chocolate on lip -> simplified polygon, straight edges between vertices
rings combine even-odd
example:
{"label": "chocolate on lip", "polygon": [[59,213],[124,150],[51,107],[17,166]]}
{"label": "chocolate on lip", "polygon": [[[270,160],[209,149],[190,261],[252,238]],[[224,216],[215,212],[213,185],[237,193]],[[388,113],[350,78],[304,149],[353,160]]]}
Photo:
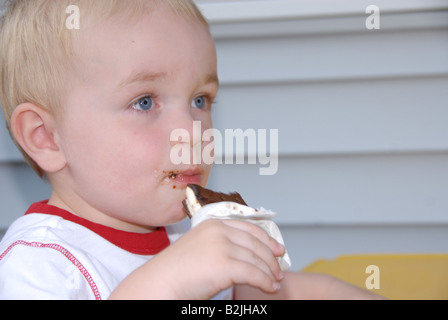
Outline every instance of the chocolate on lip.
{"label": "chocolate on lip", "polygon": [[[178,185],[185,188],[189,184],[197,184],[201,183],[204,171],[199,168],[186,168],[183,170],[179,170],[163,171],[163,184],[170,184],[174,183],[175,186]],[[174,190],[177,187],[173,187]]]}
{"label": "chocolate on lip", "polygon": [[175,179],[179,173],[176,173],[172,172],[174,173],[170,173],[168,176],[169,179]]}
{"label": "chocolate on lip", "polygon": [[165,171],[162,173],[170,179],[174,179],[178,176],[180,175],[189,176],[201,175],[202,173],[203,172],[199,169],[189,169],[185,170],[181,170]]}
{"label": "chocolate on lip", "polygon": [[180,171],[164,171],[163,174],[166,178],[170,180],[173,180],[179,175],[183,173]]}

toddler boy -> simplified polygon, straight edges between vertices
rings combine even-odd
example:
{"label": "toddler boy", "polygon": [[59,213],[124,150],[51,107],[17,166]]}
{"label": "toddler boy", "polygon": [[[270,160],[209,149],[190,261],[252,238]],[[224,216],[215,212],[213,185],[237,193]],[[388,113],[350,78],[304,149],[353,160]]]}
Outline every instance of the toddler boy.
{"label": "toddler boy", "polygon": [[[374,298],[371,294],[327,276],[298,273],[282,273],[276,259],[285,249],[255,225],[238,221],[207,221],[189,232],[182,205],[187,183],[206,185],[210,171],[210,165],[174,165],[170,159],[170,151],[174,143],[169,134],[180,127],[192,133],[194,121],[200,121],[202,130],[212,128],[211,107],[218,90],[217,64],[214,44],[206,21],[191,0],[16,0],[11,2],[1,24],[0,41],[1,88],[0,101],[11,136],[26,159],[39,175],[48,180],[53,190],[49,200],[31,205],[27,213],[12,225],[0,244],[0,299],[176,299],[241,298]],[[199,144],[204,148],[207,143],[193,140],[186,142],[192,149]],[[67,23],[67,19],[77,18],[79,23]]]}

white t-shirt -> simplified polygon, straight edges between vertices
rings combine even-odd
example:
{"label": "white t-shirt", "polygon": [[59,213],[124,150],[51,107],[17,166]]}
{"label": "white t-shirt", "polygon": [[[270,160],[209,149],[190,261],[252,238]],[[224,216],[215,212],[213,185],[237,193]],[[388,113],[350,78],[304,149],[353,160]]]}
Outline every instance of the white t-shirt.
{"label": "white t-shirt", "polygon": [[[148,234],[137,234],[114,229],[85,220],[57,207],[51,206],[43,201],[32,205],[25,215],[14,222],[10,227],[0,243],[0,299],[107,299],[115,288],[132,272],[175,241],[190,228],[189,223],[186,219],[179,224],[162,228]],[[220,293],[216,298],[228,299],[232,297],[232,290],[227,290]]]}

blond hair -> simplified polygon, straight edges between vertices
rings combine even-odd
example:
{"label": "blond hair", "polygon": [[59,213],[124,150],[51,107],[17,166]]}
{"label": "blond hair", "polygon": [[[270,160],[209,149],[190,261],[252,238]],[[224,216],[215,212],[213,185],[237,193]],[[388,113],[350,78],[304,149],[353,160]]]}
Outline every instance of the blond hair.
{"label": "blond hair", "polygon": [[42,177],[44,173],[19,145],[13,135],[11,129],[11,117],[16,107],[23,103],[30,102],[56,114],[68,87],[64,83],[68,74],[75,72],[76,58],[71,47],[77,30],[70,30],[66,25],[68,15],[67,10],[70,6],[76,6],[80,10],[81,23],[99,21],[119,15],[130,17],[147,13],[162,5],[179,15],[199,22],[209,27],[206,20],[192,0],[9,0],[0,22],[0,105],[3,111],[7,127],[14,142],[32,168]]}

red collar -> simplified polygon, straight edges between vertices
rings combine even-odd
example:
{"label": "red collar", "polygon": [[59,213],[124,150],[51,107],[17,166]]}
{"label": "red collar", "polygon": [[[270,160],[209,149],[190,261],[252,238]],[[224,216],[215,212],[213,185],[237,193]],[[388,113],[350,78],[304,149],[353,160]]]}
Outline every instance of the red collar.
{"label": "red collar", "polygon": [[155,255],[170,245],[170,242],[165,228],[162,227],[153,232],[144,234],[134,233],[119,230],[98,224],[92,222],[77,216],[65,210],[54,206],[48,205],[48,201],[42,201],[31,205],[25,215],[36,213],[39,214],[46,214],[60,217],[65,220],[73,222],[82,226],[90,230],[117,246],[131,253],[141,255]]}

